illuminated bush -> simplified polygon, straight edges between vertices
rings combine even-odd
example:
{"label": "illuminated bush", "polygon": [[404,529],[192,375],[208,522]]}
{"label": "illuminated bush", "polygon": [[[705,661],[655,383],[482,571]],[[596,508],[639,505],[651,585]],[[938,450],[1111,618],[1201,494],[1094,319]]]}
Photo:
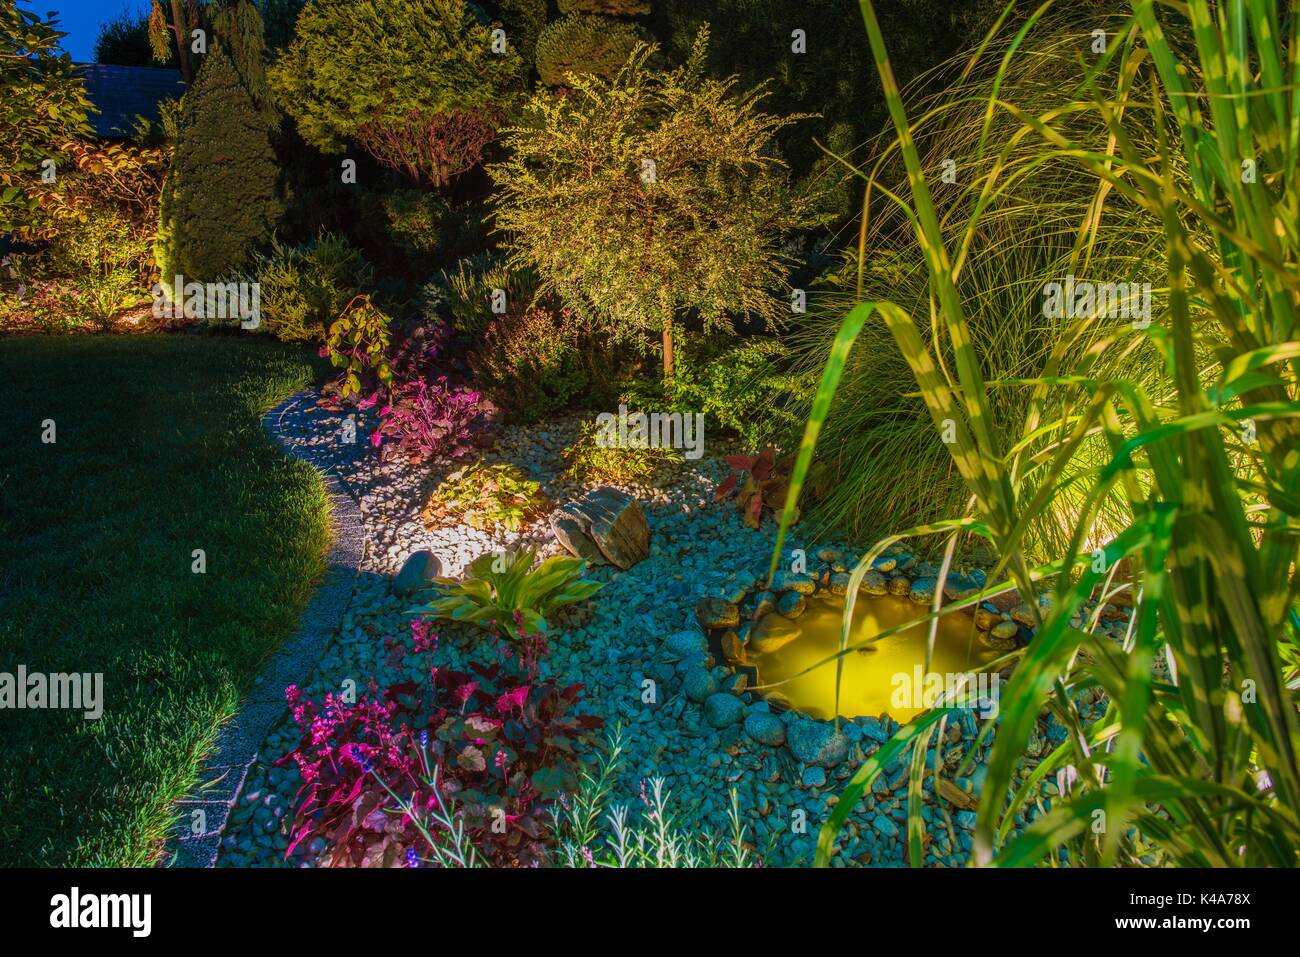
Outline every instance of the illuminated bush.
{"label": "illuminated bush", "polygon": [[208,56],[194,84],[184,97],[176,153],[162,193],[159,233],[155,253],[164,287],[169,289],[175,275],[199,281],[213,280],[246,264],[253,248],[269,239],[284,207],[278,184],[279,170],[266,125],[229,59],[217,45]]}
{"label": "illuminated bush", "polygon": [[603,17],[583,15],[569,15],[546,26],[537,42],[536,61],[538,72],[543,82],[550,86],[568,86],[570,74],[587,74],[607,79],[613,77],[627,60],[639,41],[645,38],[645,32],[633,25]]}
{"label": "illuminated bush", "polygon": [[340,152],[354,139],[383,164],[438,186],[474,164],[495,128],[496,119],[519,82],[522,63],[516,51],[493,52],[493,27],[480,23],[464,0],[419,0],[399,5],[371,0],[313,0],[300,13],[296,37],[270,72],[270,81],[285,111],[294,118],[304,141],[327,152]]}

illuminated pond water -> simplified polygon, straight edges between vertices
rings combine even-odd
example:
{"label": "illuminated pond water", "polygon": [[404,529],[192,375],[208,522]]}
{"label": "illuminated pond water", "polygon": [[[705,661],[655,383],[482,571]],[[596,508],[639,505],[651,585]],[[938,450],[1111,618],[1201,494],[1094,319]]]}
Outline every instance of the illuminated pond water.
{"label": "illuminated pond water", "polygon": [[[836,670],[834,659],[806,674],[799,673],[838,652],[844,599],[819,596],[809,597],[806,612],[794,621],[773,612],[758,622],[748,647],[760,650],[750,658],[762,686],[782,683],[768,690],[809,716],[825,719],[834,717]],[[900,707],[893,701],[896,687],[904,687],[896,676],[907,675],[908,704],[916,702],[909,693],[919,668],[923,668],[928,624],[909,628],[845,656],[840,688],[840,717],[887,714],[902,724],[924,709],[919,706]],[[929,672],[946,675],[970,671],[996,658],[999,653],[982,644],[971,616],[957,613],[941,617]],[[855,605],[850,644],[928,613],[927,609],[907,599],[890,596],[870,597],[863,595]]]}

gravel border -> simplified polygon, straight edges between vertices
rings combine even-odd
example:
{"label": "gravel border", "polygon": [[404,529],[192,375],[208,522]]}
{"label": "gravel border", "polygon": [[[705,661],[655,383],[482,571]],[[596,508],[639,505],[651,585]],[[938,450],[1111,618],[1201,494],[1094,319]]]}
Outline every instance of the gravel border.
{"label": "gravel border", "polygon": [[[165,867],[215,867],[221,837],[231,810],[241,790],[249,767],[257,760],[259,747],[287,710],[283,688],[306,679],[316,665],[351,604],[366,549],[365,530],[356,494],[339,475],[302,456],[284,436],[282,417],[300,402],[312,400],[314,393],[303,390],[263,414],[262,425],[268,436],[287,453],[318,468],[329,501],[330,535],[326,571],[303,615],[297,633],[280,647],[262,669],[234,717],[220,730],[215,747],[202,769],[199,788],[177,803],[185,815],[172,831],[164,856]],[[190,831],[196,822],[204,825],[198,834]]]}

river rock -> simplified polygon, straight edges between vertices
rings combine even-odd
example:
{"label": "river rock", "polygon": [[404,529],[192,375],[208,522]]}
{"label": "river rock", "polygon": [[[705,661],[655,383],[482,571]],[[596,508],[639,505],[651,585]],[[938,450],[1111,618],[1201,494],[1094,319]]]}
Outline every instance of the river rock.
{"label": "river rock", "polygon": [[912,585],[910,579],[904,575],[897,575],[890,579],[888,585],[888,591],[891,596],[904,597],[910,593]]}
{"label": "river rock", "polygon": [[[842,596],[846,595],[851,579],[849,574],[845,573],[836,573],[831,575],[827,585],[827,589],[829,593],[835,596]],[[881,583],[883,588],[883,577]]]}
{"label": "river rock", "polygon": [[756,602],[752,620],[756,621],[776,609],[776,595],[769,591],[762,591],[756,597]]}
{"label": "river rock", "polygon": [[878,571],[872,570],[865,573],[862,583],[861,590],[871,595],[881,596],[890,591],[889,583],[886,580],[884,574]]}
{"label": "river rock", "polygon": [[932,602],[937,588],[937,580],[930,577],[925,577],[913,580],[909,594],[911,600],[919,604],[928,604]]}
{"label": "river rock", "polygon": [[805,764],[828,768],[832,768],[842,763],[848,753],[849,742],[846,736],[836,732],[832,723],[806,718],[792,722],[789,728],[787,745],[794,756]]}
{"label": "river rock", "polygon": [[973,595],[981,590],[982,584],[973,576],[969,577],[957,574],[950,573],[944,582],[943,593],[946,599],[950,601],[958,601]]}
{"label": "river rock", "polygon": [[817,556],[818,560],[827,564],[832,565],[843,562],[844,558],[843,552],[837,549],[828,547],[824,547],[817,552]]}
{"label": "river rock", "polygon": [[772,590],[779,593],[784,592],[794,592],[805,595],[812,595],[816,590],[816,582],[811,576],[801,573],[782,571],[778,571],[773,581]]}
{"label": "river rock", "polygon": [[770,713],[753,710],[746,716],[744,723],[744,729],[750,738],[761,744],[771,747],[779,747],[786,742],[787,734],[785,724],[777,717]]}
{"label": "river rock", "polygon": [[691,631],[680,631],[669,636],[664,642],[664,648],[671,657],[679,659],[688,658],[694,655],[707,655],[709,648],[707,637],[699,632]]}
{"label": "river rock", "polygon": [[702,668],[697,667],[687,672],[683,682],[683,692],[687,698],[697,703],[702,703],[712,695],[718,692],[719,686],[717,681],[710,672]]}
{"label": "river rock", "polygon": [[557,509],[550,517],[551,528],[558,542],[571,553],[597,564],[609,563],[625,570],[649,556],[649,528],[639,502],[628,494],[610,487],[602,487],[591,491],[580,498]]}
{"label": "river rock", "polygon": [[1000,614],[981,607],[974,611],[974,623],[978,629],[986,631],[990,630],[1002,621]]}
{"label": "river rock", "polygon": [[1002,641],[1012,640],[1016,638],[1018,634],[1019,628],[1015,621],[999,621],[990,631],[991,636],[995,639]]}
{"label": "river rock", "polygon": [[738,606],[719,598],[701,598],[696,607],[696,617],[702,627],[708,630],[719,628],[734,628],[739,624],[740,618]]}
{"label": "river rock", "polygon": [[430,581],[442,575],[442,563],[430,549],[421,549],[408,556],[393,581],[394,591],[400,595],[408,595],[427,587]]}
{"label": "river rock", "polygon": [[795,591],[783,593],[778,601],[777,608],[778,613],[790,619],[794,619],[800,616],[807,610],[807,600],[805,595]]}
{"label": "river rock", "polygon": [[746,708],[743,701],[734,695],[720,691],[708,697],[704,703],[704,712],[706,721],[714,728],[721,729],[737,724],[744,718]]}

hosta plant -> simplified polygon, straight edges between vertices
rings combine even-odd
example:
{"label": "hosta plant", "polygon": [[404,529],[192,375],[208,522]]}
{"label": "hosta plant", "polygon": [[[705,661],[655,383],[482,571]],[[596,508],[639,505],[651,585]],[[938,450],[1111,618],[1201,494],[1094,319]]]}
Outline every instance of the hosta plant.
{"label": "hosta plant", "polygon": [[518,468],[508,463],[487,464],[481,461],[450,473],[433,492],[422,514],[425,524],[431,527],[446,520],[454,520],[484,531],[500,529],[519,531],[527,524],[545,513],[549,504],[538,483],[526,478]]}
{"label": "hosta plant", "polygon": [[533,549],[521,549],[513,553],[485,554],[471,563],[463,579],[434,578],[430,602],[413,611],[433,618],[473,622],[499,632],[511,640],[518,641],[531,634],[545,635],[548,630],[547,618],[560,608],[586,599],[602,587],[600,582],[583,578],[586,562],[576,558],[552,555],[533,569],[536,553]]}

